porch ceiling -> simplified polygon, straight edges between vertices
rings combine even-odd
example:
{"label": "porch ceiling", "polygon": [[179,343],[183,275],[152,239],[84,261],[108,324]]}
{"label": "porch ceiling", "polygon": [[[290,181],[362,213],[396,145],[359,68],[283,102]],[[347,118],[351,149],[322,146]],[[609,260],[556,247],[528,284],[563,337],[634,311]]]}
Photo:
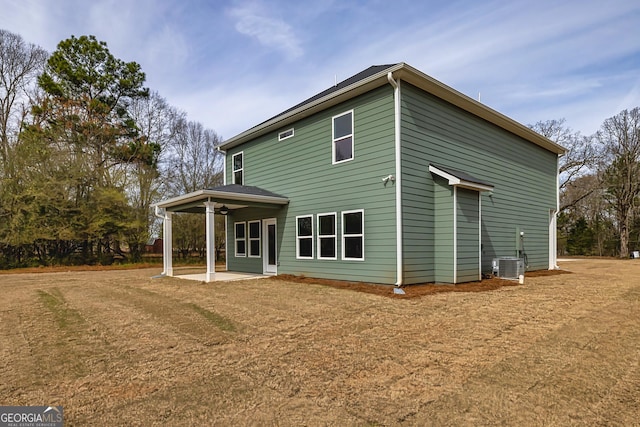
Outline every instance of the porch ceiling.
{"label": "porch ceiling", "polygon": [[171,212],[205,213],[205,209],[204,202],[210,201],[214,203],[214,209],[219,210],[222,206],[226,206],[230,210],[239,209],[247,207],[278,208],[289,203],[289,199],[285,197],[257,187],[232,184],[212,188],[200,190],[165,200],[153,205]]}

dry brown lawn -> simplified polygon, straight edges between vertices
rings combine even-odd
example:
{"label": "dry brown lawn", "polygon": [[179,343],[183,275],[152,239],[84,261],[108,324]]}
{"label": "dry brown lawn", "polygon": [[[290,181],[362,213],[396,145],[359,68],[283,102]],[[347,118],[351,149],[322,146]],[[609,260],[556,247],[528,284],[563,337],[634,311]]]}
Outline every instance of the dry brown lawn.
{"label": "dry brown lawn", "polygon": [[511,425],[515,426],[640,425],[640,260],[586,260],[560,263],[573,274],[527,277],[524,286],[506,286],[484,292],[426,292],[415,298],[397,298],[312,283],[269,279],[209,284],[171,278],[150,279],[159,269],[0,274],[0,405],[64,405],[66,425],[358,425]]}

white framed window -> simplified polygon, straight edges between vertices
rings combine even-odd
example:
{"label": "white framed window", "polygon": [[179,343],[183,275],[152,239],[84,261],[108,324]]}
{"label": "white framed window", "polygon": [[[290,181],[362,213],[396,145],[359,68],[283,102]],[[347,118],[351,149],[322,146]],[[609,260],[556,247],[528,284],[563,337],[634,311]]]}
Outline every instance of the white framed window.
{"label": "white framed window", "polygon": [[259,258],[260,256],[261,239],[260,238],[261,234],[260,232],[261,224],[261,220],[255,221],[248,221],[248,242],[249,240],[248,249],[249,249],[248,254],[249,257],[254,257]]}
{"label": "white framed window", "polygon": [[342,260],[364,260],[364,210],[342,211]]}
{"label": "white framed window", "polygon": [[243,152],[239,152],[232,156],[232,168],[233,174],[232,176],[234,184],[244,185],[243,174]]}
{"label": "white framed window", "polygon": [[290,138],[294,136],[294,128],[290,128],[290,129],[283,131],[278,134],[278,140],[281,141]]}
{"label": "white framed window", "polygon": [[246,222],[235,222],[234,225],[235,247],[235,257],[246,257],[247,250],[246,249]]}
{"label": "white framed window", "polygon": [[301,259],[313,259],[313,215],[296,216],[296,258]]}
{"label": "white framed window", "polygon": [[317,246],[318,259],[337,260],[337,215],[334,211],[333,213],[327,213],[317,214],[317,233],[318,239]]}
{"label": "white framed window", "polygon": [[354,157],[354,118],[353,110],[334,116],[332,119],[332,163],[335,164],[352,160]]}

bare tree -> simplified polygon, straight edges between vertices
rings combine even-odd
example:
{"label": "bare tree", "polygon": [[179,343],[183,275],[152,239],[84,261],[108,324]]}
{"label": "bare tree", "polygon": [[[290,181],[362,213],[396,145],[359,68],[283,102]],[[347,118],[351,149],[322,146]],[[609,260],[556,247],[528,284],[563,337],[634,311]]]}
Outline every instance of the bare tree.
{"label": "bare tree", "polygon": [[624,110],[617,115],[605,120],[597,134],[598,140],[602,143],[605,150],[605,158],[602,167],[602,176],[603,184],[606,189],[606,197],[615,214],[620,240],[620,257],[629,257],[629,236],[632,217],[637,205],[637,200],[640,193],[640,108],[637,107],[631,110]]}
{"label": "bare tree", "polygon": [[[152,92],[148,98],[141,98],[133,100],[128,109],[129,113],[140,133],[140,143],[136,150],[130,153],[131,157],[143,154],[144,161],[130,161],[125,164],[127,171],[127,179],[125,185],[129,202],[132,206],[134,214],[133,223],[127,238],[131,255],[134,260],[139,259],[150,234],[151,225],[155,218],[150,211],[151,204],[159,199],[159,191],[161,184],[161,176],[158,169],[158,164],[167,153],[169,145],[174,138],[178,123],[184,120],[184,114],[168,104],[166,100],[156,92]],[[152,156],[149,162],[146,156]]]}
{"label": "bare tree", "polygon": [[10,152],[18,134],[21,120],[30,107],[29,94],[33,89],[37,75],[43,70],[48,55],[45,50],[33,44],[27,44],[19,35],[0,29],[0,154],[1,164],[6,169],[10,156]]}
{"label": "bare tree", "polygon": [[170,146],[167,161],[167,178],[166,185],[169,194],[174,196],[222,184],[223,155],[217,151],[216,146],[222,141],[214,131],[205,129],[200,123],[191,121],[181,120],[177,125],[174,138]]}
{"label": "bare tree", "polygon": [[[165,183],[168,195],[175,196],[223,184],[223,156],[215,147],[222,141],[215,132],[204,128],[201,123],[181,120],[178,125],[167,153],[165,168],[166,172]],[[205,245],[204,222],[204,216],[196,214],[181,214],[174,217],[174,237],[177,250],[185,256],[194,251],[199,252],[202,257]],[[217,259],[221,249],[225,246],[225,238],[224,219],[220,216],[216,216],[215,227],[215,242]]]}
{"label": "bare tree", "polygon": [[[590,195],[597,188],[590,186],[586,187],[574,185],[576,180],[582,176],[593,172],[601,156],[601,150],[593,136],[584,136],[566,126],[564,118],[555,120],[540,121],[528,127],[567,149],[567,153],[560,158],[559,171],[560,179],[559,186],[561,197],[560,212],[571,208]],[[570,192],[568,187],[573,187]]]}

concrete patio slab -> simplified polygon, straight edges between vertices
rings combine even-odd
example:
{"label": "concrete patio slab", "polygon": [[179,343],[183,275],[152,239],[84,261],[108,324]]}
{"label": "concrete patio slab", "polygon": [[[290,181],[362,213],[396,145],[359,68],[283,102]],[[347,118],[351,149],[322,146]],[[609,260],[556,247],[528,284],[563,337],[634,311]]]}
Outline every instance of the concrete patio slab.
{"label": "concrete patio slab", "polygon": [[[265,278],[269,276],[259,274],[255,274],[239,272],[231,272],[225,271],[223,272],[216,272],[213,279],[214,282],[225,281],[232,281],[252,279]],[[199,281],[203,282],[206,281],[206,273],[198,273],[196,274],[174,275],[174,277],[181,279]]]}

